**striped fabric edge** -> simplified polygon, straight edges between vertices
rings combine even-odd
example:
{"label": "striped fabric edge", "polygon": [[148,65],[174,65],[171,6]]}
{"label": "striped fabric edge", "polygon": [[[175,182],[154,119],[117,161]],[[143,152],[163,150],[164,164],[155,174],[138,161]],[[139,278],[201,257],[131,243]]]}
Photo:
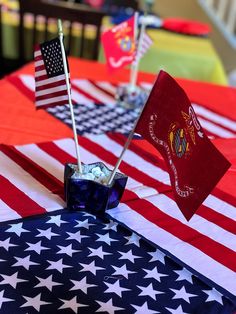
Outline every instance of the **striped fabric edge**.
{"label": "striped fabric edge", "polygon": [[4,211],[4,216],[1,215],[1,221],[6,221],[21,217],[25,217],[38,214],[41,214],[63,208],[65,207],[63,192],[63,185],[52,175],[47,170],[43,170],[40,164],[36,164],[32,156],[28,157],[24,155],[14,147],[1,144],[0,147],[0,161],[2,166],[0,172],[1,189],[0,193],[1,205],[1,211]]}
{"label": "striped fabric edge", "polygon": [[[218,221],[209,222],[204,218],[196,215],[190,224],[186,223],[177,208],[168,191],[168,178],[163,169],[156,167],[159,174],[157,180],[146,174],[146,168],[152,173],[155,169],[152,163],[147,161],[131,150],[119,169],[129,175],[127,187],[122,203],[116,209],[108,210],[109,214],[160,247],[174,255],[178,259],[232,294],[236,294],[236,282],[235,245],[235,234],[217,225]],[[65,139],[52,142],[11,147],[11,154],[6,150],[0,153],[0,160],[6,170],[1,170],[0,174],[31,201],[37,202],[46,212],[62,208],[63,203],[58,201],[57,196],[50,191],[50,187],[45,188],[44,184],[48,184],[48,178],[52,179],[53,184],[60,190],[62,187],[64,166],[65,162],[75,162],[74,143],[72,139]],[[79,137],[82,159],[89,163],[100,160],[106,163],[110,168],[116,163],[118,151],[122,147],[105,135],[101,136],[92,136],[88,138]],[[25,173],[24,161],[31,161],[31,173]],[[13,204],[6,197],[3,201],[9,208]],[[225,202],[229,212],[228,216],[233,215],[231,205]],[[102,148],[109,143],[112,153]],[[43,202],[49,196],[49,209]],[[159,192],[156,186],[168,192],[164,194]],[[8,195],[12,187],[8,185]],[[43,173],[42,178],[36,176]],[[130,166],[131,160],[135,166]],[[234,215],[229,219],[234,221]],[[14,177],[17,172],[19,178]],[[26,191],[26,186],[31,189]],[[40,192],[35,195],[36,190]],[[17,212],[16,207],[13,212]],[[140,230],[140,221],[142,226]]]}
{"label": "striped fabric edge", "polygon": [[[116,105],[115,97],[116,85],[102,81],[94,81],[83,79],[75,79],[71,80],[72,94],[72,99],[74,103],[87,105],[96,104],[103,104],[111,106]],[[200,122],[205,131],[206,135],[212,138],[232,138],[236,137],[236,121],[220,114],[202,105],[193,103],[192,104]],[[30,75],[21,75],[17,76],[11,76],[7,79],[11,82],[29,98],[34,102],[34,78]],[[151,88],[151,84],[143,82],[139,85],[149,90]],[[51,106],[50,104],[43,104],[41,108],[45,109]],[[64,99],[61,104],[64,105]]]}

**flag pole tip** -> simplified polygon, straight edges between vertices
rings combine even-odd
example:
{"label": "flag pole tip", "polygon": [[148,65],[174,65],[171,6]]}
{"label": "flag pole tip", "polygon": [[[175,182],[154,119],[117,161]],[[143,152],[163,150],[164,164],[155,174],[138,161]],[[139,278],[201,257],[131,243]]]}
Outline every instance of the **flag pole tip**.
{"label": "flag pole tip", "polygon": [[59,34],[62,34],[63,32],[62,27],[62,23],[61,19],[58,19],[58,30]]}

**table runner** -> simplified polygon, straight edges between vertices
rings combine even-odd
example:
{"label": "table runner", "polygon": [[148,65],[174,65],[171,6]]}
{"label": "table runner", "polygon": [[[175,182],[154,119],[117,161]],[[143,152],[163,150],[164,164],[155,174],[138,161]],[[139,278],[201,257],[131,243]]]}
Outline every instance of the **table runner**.
{"label": "table runner", "polygon": [[[236,294],[235,261],[235,222],[236,214],[235,209],[236,199],[217,189],[208,197],[188,224],[185,220],[173,200],[168,174],[162,159],[142,150],[134,142],[125,156],[124,161],[121,165],[120,170],[129,176],[128,184],[120,205],[116,208],[108,211],[109,215],[138,233],[176,258],[190,268],[195,273],[199,273],[205,277],[223,293],[232,297]],[[72,139],[63,139],[51,142],[16,146],[1,145],[1,151],[0,155],[1,165],[0,176],[2,189],[0,193],[2,210],[4,211],[6,220],[57,210],[63,207],[63,172],[65,162],[75,162],[74,143]],[[112,134],[93,136],[79,137],[82,159],[85,163],[91,163],[100,160],[104,162],[110,167],[114,165],[122,148],[120,144],[125,140],[124,136]],[[16,202],[16,194],[19,201]]]}
{"label": "table runner", "polygon": [[[78,134],[88,134],[86,133],[98,134],[110,131],[114,131],[124,133],[128,133],[132,128],[133,124],[137,117],[140,109],[132,110],[123,108],[117,105],[115,98],[116,90],[117,86],[125,83],[114,84],[107,81],[101,81],[85,79],[71,79],[72,93],[72,98],[75,105],[75,116]],[[200,122],[206,133],[210,138],[231,138],[236,136],[236,119],[230,117],[230,112],[228,115],[220,113],[213,109],[209,108],[205,105],[200,103],[192,102],[192,104]],[[9,80],[31,100],[34,101],[34,96],[35,84],[33,75],[20,74],[20,75],[10,77]],[[71,127],[70,111],[68,107],[62,106],[57,106],[52,108],[48,108],[47,111]],[[141,81],[138,85],[149,92],[152,88],[152,84],[147,82]],[[105,107],[99,106],[100,105],[105,105]]]}

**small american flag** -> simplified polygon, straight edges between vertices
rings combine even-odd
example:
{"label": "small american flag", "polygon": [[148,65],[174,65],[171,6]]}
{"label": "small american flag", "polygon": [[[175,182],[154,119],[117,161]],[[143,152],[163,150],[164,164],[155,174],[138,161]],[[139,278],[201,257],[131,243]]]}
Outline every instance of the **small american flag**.
{"label": "small american flag", "polygon": [[36,47],[34,54],[35,62],[35,103],[37,109],[42,108],[52,107],[58,105],[64,105],[68,104],[68,96],[65,73],[64,69],[60,42],[59,38],[55,38]]}
{"label": "small american flag", "polygon": [[146,53],[149,49],[150,47],[153,43],[152,39],[144,32],[142,40],[141,49],[138,51],[137,51],[134,62],[135,63],[139,62],[140,60]]}

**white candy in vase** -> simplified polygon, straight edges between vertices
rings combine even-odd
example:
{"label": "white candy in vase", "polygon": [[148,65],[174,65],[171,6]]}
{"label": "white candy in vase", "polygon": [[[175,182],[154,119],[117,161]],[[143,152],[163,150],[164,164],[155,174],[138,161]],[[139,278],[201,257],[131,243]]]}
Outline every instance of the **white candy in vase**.
{"label": "white candy in vase", "polygon": [[100,167],[96,166],[90,169],[83,169],[85,170],[83,174],[79,173],[76,171],[75,172],[73,175],[74,178],[77,178],[90,180],[103,184],[107,184],[108,180],[109,180],[110,174],[106,169],[106,168],[101,169]]}

